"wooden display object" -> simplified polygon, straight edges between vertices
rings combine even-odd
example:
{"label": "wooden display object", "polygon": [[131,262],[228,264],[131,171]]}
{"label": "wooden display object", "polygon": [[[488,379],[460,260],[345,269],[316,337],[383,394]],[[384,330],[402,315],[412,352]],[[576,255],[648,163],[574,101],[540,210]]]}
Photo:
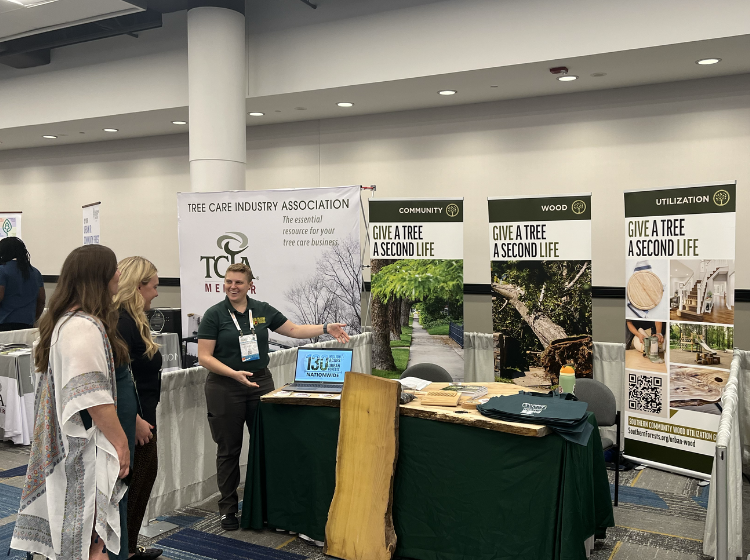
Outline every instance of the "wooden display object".
{"label": "wooden display object", "polygon": [[[473,409],[463,408],[467,413],[456,414],[456,410],[452,408],[423,406],[420,399],[426,392],[444,389],[452,383],[436,382],[426,387],[424,391],[414,393],[417,399],[407,404],[401,404],[400,409],[400,415],[437,421],[464,425],[478,428],[530,437],[542,437],[551,433],[550,429],[542,425],[509,422],[486,417],[477,411],[475,405]],[[261,397],[262,402],[273,404],[337,407],[341,406],[339,400],[324,397],[314,393],[306,397],[300,397],[291,395],[279,396],[285,390],[282,388]],[[488,394],[480,398],[487,399],[493,396],[508,395],[515,394],[524,389],[529,389],[514,384],[491,382],[479,382],[475,383],[464,383],[464,385],[481,385],[488,388]]]}
{"label": "wooden display object", "polygon": [[453,391],[430,391],[421,397],[421,404],[428,406],[438,406],[457,407],[461,396],[460,393]]}
{"label": "wooden display object", "polygon": [[391,560],[396,549],[396,537],[392,516],[393,486],[398,447],[399,401],[401,386],[399,382],[358,373],[347,373],[342,394],[336,470],[336,486],[326,525],[325,554],[348,560]]}
{"label": "wooden display object", "polygon": [[633,306],[639,309],[648,310],[655,308],[660,302],[663,296],[663,287],[661,279],[651,271],[640,271],[633,274],[629,280],[627,286],[627,291],[628,299]]}

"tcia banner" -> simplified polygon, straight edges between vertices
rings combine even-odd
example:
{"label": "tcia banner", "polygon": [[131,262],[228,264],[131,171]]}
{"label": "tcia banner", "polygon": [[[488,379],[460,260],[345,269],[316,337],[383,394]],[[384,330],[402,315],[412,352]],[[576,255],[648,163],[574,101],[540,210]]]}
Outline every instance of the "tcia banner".
{"label": "tcia banner", "polygon": [[97,244],[101,244],[100,237],[100,215],[101,203],[97,202],[82,207],[83,229],[83,245]]}
{"label": "tcia banner", "polygon": [[[179,241],[183,336],[195,336],[205,310],[224,299],[223,282],[225,270],[230,264],[243,263],[251,266],[255,279],[249,297],[269,303],[297,324],[346,323],[351,334],[361,333],[361,258],[359,237],[360,217],[360,186],[346,187],[178,194]],[[270,341],[294,347],[308,342],[271,333]]]}
{"label": "tcia banner", "polygon": [[21,222],[22,212],[0,212],[0,239],[6,237],[21,237]]}
{"label": "tcia banner", "polygon": [[579,376],[590,377],[592,372],[591,255],[591,193],[554,196],[488,198],[491,273],[493,330],[497,340],[495,372],[509,378],[525,377],[532,381],[557,383],[561,366],[572,364]]}
{"label": "tcia banner", "polygon": [[[460,351],[463,339],[463,199],[369,199],[369,228],[372,281],[373,368],[391,371],[404,369],[417,363],[430,362],[442,366],[457,380],[462,380],[464,375],[463,355]],[[403,344],[402,327],[413,327],[411,346]],[[410,311],[413,307],[417,312],[416,319],[409,325]],[[400,341],[392,349],[389,340]]]}
{"label": "tcia banner", "polygon": [[692,476],[705,478],[710,476],[720,415],[720,396],[728,379],[734,341],[735,234],[736,184],[720,184],[625,193],[626,273],[626,397],[624,431],[626,457]]}

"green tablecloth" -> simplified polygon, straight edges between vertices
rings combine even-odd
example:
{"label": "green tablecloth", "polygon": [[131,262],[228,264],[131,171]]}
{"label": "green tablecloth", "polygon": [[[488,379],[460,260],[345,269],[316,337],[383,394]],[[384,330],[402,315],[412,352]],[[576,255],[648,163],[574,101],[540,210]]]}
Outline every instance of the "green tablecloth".
{"label": "green tablecloth", "polygon": [[[554,433],[542,438],[525,437],[466,426],[400,416],[399,452],[394,489],[393,517],[398,540],[396,556],[424,560],[511,559],[585,559],[584,541],[595,533],[603,537],[605,528],[615,525],[599,432],[595,429],[587,446],[574,445]],[[324,540],[328,511],[335,487],[335,466],[340,409],[336,408],[261,403],[258,411],[248,464],[242,519],[243,528],[261,529],[265,520],[269,526],[302,533],[318,540]],[[592,414],[588,421],[597,426]]]}

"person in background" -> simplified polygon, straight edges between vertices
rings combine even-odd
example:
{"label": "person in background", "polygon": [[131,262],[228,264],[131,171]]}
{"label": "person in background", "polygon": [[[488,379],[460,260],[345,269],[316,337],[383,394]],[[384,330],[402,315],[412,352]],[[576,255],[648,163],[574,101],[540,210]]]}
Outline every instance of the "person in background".
{"label": "person in background", "polygon": [[133,473],[127,497],[127,517],[129,558],[152,559],[161,555],[163,550],[154,548],[147,549],[137,545],[138,536],[158,470],[156,427],[156,409],[160,399],[162,357],[158,345],[154,342],[145,312],[150,309],[152,300],[158,296],[158,277],[156,267],[145,258],[138,256],[124,259],[117,264],[121,274],[118,291],[114,301],[119,313],[118,330],[128,347],[132,371],[142,412],[136,417],[136,444],[133,466]]}
{"label": "person in background", "polygon": [[10,548],[67,560],[108,560],[108,551],[118,551],[126,538],[122,506],[131,462],[132,448],[127,434],[135,432],[136,400],[135,389],[129,372],[127,347],[117,332],[117,313],[112,300],[118,289],[119,274],[115,253],[100,244],[76,248],[65,260],[47,313],[39,322],[40,335],[34,359],[39,377],[36,394],[34,427],[28,467]]}
{"label": "person in background", "polygon": [[[643,351],[646,332],[650,330],[651,334],[655,334],[658,340],[660,351],[664,350],[664,340],[665,323],[660,321],[634,320],[626,320],[626,349],[634,348],[639,351]],[[634,342],[637,338],[638,342]]]}
{"label": "person in background", "polygon": [[46,296],[41,273],[30,264],[30,257],[25,245],[19,237],[7,237],[0,240],[0,331],[30,329],[43,312],[46,300]]}
{"label": "person in background", "polygon": [[[229,531],[239,529],[237,489],[240,481],[239,461],[245,423],[252,435],[255,413],[261,396],[273,390],[274,386],[269,368],[269,330],[285,336],[303,339],[329,334],[342,344],[350,339],[343,329],[344,324],[336,323],[313,325],[297,325],[286,319],[284,315],[267,303],[252,299],[247,296],[254,278],[251,268],[238,262],[227,267],[224,282],[225,299],[207,310],[202,319],[198,333],[198,357],[200,365],[209,370],[205,386],[208,420],[213,439],[217,444],[217,482],[221,496],[219,503],[222,529]],[[251,337],[256,339],[256,344],[251,355],[247,353]]]}

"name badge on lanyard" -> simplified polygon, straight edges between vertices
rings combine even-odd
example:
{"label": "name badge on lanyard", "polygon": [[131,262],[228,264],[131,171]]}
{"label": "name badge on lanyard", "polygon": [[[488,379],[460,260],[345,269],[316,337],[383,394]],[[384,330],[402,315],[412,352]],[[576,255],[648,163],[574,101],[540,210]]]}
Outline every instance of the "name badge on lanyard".
{"label": "name badge on lanyard", "polygon": [[228,309],[230,315],[235,325],[239,332],[239,342],[242,359],[243,362],[257,360],[260,358],[259,353],[257,337],[253,324],[253,318],[252,311],[248,309],[251,332],[250,334],[244,334],[240,326],[234,313]]}

